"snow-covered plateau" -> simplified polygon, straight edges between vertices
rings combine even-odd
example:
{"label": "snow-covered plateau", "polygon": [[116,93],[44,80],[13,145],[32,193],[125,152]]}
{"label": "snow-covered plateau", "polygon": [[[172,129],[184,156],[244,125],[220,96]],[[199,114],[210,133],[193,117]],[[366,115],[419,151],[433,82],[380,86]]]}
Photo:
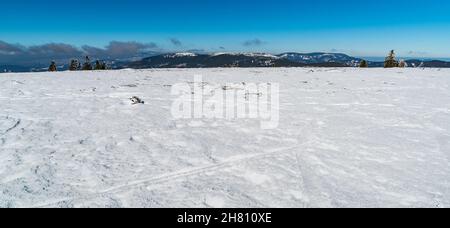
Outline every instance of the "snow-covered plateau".
{"label": "snow-covered plateau", "polygon": [[[450,69],[372,69],[342,68],[284,68],[250,69],[219,69],[179,69],[7,74],[0,74],[0,207],[256,207],[450,207]],[[262,129],[258,119],[175,119],[171,113],[172,104],[177,98],[171,92],[173,84],[192,83],[195,75],[203,75],[204,84],[223,86],[229,83],[279,83],[279,125],[273,129]],[[132,105],[130,99],[135,95],[146,103]]]}

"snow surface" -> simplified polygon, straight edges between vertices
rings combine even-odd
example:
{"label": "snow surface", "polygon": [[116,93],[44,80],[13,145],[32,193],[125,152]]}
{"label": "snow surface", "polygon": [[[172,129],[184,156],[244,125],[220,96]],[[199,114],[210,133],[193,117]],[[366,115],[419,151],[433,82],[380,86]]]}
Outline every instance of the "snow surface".
{"label": "snow surface", "polygon": [[169,58],[184,57],[195,57],[198,55],[194,53],[184,52],[182,53],[177,53],[166,55],[165,58]]}
{"label": "snow surface", "polygon": [[[186,69],[10,74],[0,74],[0,207],[450,207],[450,70],[430,69],[391,69],[273,68],[267,69]],[[202,74],[206,83],[221,84],[232,82],[280,82],[280,126],[273,130],[261,130],[259,120],[174,120],[169,112],[174,98],[170,93],[172,84],[191,81],[196,74]],[[146,102],[142,105],[132,105],[128,99],[136,95]]]}
{"label": "snow surface", "polygon": [[226,55],[231,55],[235,56],[242,55],[249,57],[263,57],[276,59],[280,59],[281,58],[277,56],[272,54],[264,53],[259,53],[249,52],[251,53],[245,52],[218,52],[211,55],[215,56]]}

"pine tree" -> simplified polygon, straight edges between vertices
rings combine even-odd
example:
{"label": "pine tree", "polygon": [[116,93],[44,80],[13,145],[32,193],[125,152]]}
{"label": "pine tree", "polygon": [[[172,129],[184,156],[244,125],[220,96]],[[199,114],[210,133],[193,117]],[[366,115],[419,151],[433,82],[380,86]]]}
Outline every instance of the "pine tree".
{"label": "pine tree", "polygon": [[105,63],[107,62],[102,62],[101,65],[102,70],[107,70],[108,68],[107,64]]}
{"label": "pine tree", "polygon": [[95,70],[102,70],[102,65],[98,59],[95,64]]}
{"label": "pine tree", "polygon": [[398,67],[398,63],[396,59],[395,58],[395,54],[394,50],[391,50],[388,56],[386,57],[384,65],[385,68],[391,68]]}
{"label": "pine tree", "polygon": [[52,61],[50,66],[49,67],[48,71],[51,72],[56,72],[57,71],[57,67],[55,61]]}
{"label": "pine tree", "polygon": [[103,61],[101,61],[97,60],[95,64],[95,70],[107,70],[107,66],[105,62]]}
{"label": "pine tree", "polygon": [[85,63],[83,65],[82,70],[86,71],[93,70],[93,68],[91,64],[90,60],[88,56],[86,56]]}
{"label": "pine tree", "polygon": [[368,62],[366,60],[362,60],[360,63],[359,67],[362,68],[368,68]]}
{"label": "pine tree", "polygon": [[70,64],[69,66],[69,70],[71,71],[75,71],[79,70],[80,66],[80,64],[78,60],[76,59],[72,59]]}

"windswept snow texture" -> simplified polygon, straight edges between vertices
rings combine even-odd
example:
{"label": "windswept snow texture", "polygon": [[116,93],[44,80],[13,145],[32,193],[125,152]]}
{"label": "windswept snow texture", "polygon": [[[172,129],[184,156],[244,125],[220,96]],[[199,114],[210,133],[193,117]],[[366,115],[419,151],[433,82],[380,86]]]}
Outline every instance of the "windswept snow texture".
{"label": "windswept snow texture", "polygon": [[[450,207],[450,70],[430,69],[385,69],[277,68],[273,69],[187,69],[11,74],[0,74],[0,207]],[[233,82],[265,82],[280,83],[280,126],[273,130],[261,130],[259,120],[175,120],[170,113],[172,103],[171,86],[177,83],[194,81],[194,75],[202,75],[207,83],[217,85]],[[141,105],[131,105],[131,96],[138,96],[146,102]]]}

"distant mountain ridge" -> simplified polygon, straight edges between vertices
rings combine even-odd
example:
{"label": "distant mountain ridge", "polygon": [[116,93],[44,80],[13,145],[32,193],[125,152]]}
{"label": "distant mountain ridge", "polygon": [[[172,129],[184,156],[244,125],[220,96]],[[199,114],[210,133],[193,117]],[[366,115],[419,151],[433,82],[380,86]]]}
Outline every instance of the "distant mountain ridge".
{"label": "distant mountain ridge", "polygon": [[[322,52],[304,53],[289,52],[275,55],[264,53],[210,53],[212,54],[185,52],[173,53],[158,54],[138,60],[108,61],[108,65],[113,69],[133,68],[135,69],[158,68],[206,68],[229,67],[358,67],[363,58],[354,57],[341,53],[326,53]],[[450,68],[450,62],[435,60],[424,61],[423,60],[407,60],[408,67]],[[46,71],[47,67],[43,67],[42,65],[33,67],[27,66],[6,65],[0,66],[0,72],[17,72]],[[368,61],[369,67],[383,67],[385,62],[379,61]],[[59,65],[58,70],[68,70],[68,64]]]}
{"label": "distant mountain ridge", "polygon": [[315,53],[305,53],[307,54],[299,53],[285,53],[278,55],[280,58],[284,58],[289,60],[292,61],[307,64],[311,64],[332,63],[336,63],[343,64],[347,66],[355,66],[360,63],[362,59],[349,56],[345,54],[339,53],[327,53],[317,52]]}
{"label": "distant mountain ridge", "polygon": [[145,58],[139,61],[133,62],[127,65],[127,67],[140,69],[145,68],[203,68],[226,67],[298,67],[305,66],[305,64],[278,57],[274,55],[260,53],[224,53],[206,54],[184,53],[175,53],[171,54],[166,54]]}
{"label": "distant mountain ridge", "polygon": [[224,67],[303,67],[307,66],[326,67],[343,67],[358,66],[361,59],[352,57],[341,53],[318,53],[303,54],[301,53],[283,53],[278,55],[274,55],[265,53],[222,53],[206,54],[184,53],[175,53],[158,55],[142,59],[142,60],[129,63],[126,67],[139,69],[146,68],[201,68]]}

